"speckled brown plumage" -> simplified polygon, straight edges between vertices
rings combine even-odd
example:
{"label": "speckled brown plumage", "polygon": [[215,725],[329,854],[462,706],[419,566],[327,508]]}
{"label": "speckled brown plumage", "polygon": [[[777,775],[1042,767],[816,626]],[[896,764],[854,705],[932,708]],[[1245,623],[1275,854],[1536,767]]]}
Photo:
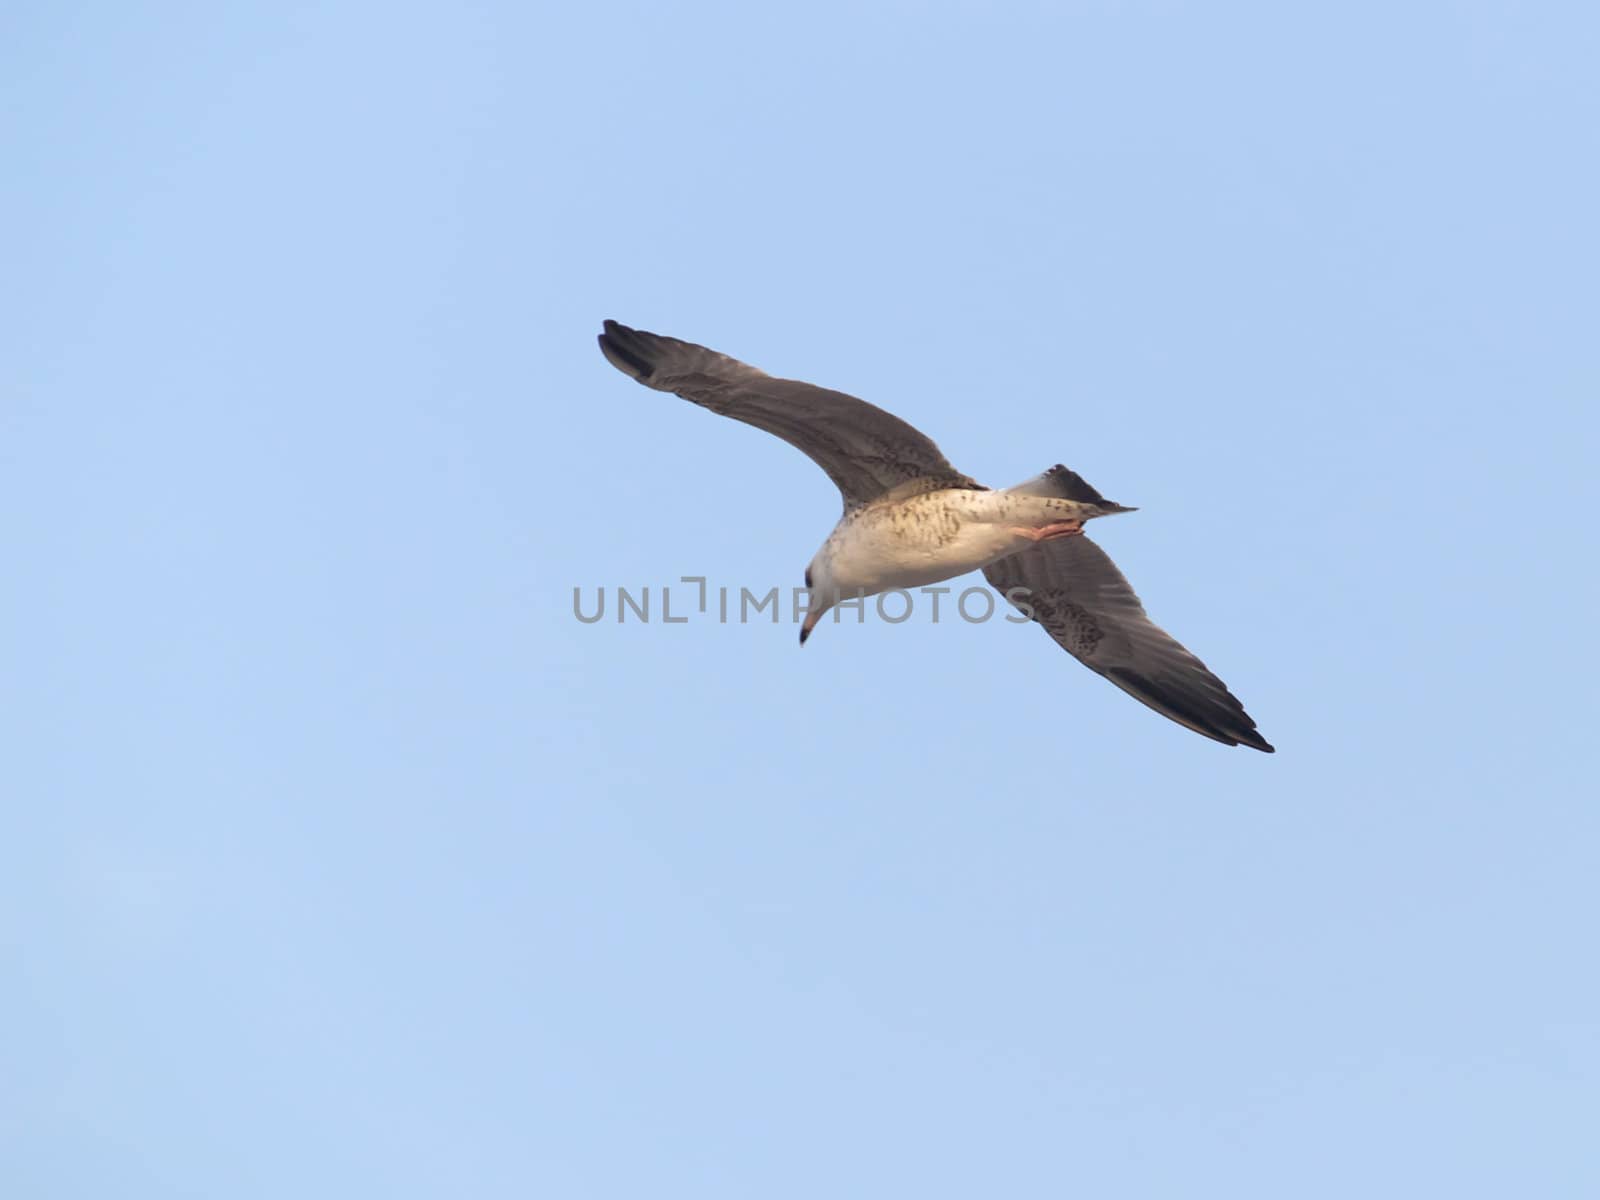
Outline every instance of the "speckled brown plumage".
{"label": "speckled brown plumage", "polygon": [[639,382],[771,433],[803,451],[827,473],[842,493],[844,513],[805,571],[811,607],[800,635],[803,644],[822,612],[845,597],[923,586],[976,569],[1077,659],[1149,707],[1214,741],[1272,752],[1237,699],[1202,663],[1149,619],[1131,587],[1101,549],[1081,533],[1086,521],[1132,510],[1107,500],[1081,477],[1060,463],[1017,487],[994,492],[953,468],[931,439],[899,418],[847,394],[770,375],[705,347],[607,322],[598,343],[609,362]]}

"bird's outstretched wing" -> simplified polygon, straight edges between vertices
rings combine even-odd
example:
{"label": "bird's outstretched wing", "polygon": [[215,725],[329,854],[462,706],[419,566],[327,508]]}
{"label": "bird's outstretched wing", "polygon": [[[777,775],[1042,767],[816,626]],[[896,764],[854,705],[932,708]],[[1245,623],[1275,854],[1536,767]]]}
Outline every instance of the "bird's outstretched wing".
{"label": "bird's outstretched wing", "polygon": [[954,469],[931,439],[902,420],[858,398],[799,381],[775,378],[739,361],[697,345],[635,329],[607,320],[598,341],[606,358],[621,371],[648,387],[676,394],[700,406],[770,432],[804,452],[826,472],[840,490],[848,510],[893,492],[899,497],[948,488],[981,488],[972,480]]}
{"label": "bird's outstretched wing", "polygon": [[1149,707],[1196,732],[1228,745],[1242,744],[1269,753],[1275,749],[1259,735],[1244,707],[1202,662],[1150,620],[1131,586],[1104,551],[1083,535],[1042,543],[992,564],[984,572],[991,584],[1043,627],[1055,641],[1089,667]]}

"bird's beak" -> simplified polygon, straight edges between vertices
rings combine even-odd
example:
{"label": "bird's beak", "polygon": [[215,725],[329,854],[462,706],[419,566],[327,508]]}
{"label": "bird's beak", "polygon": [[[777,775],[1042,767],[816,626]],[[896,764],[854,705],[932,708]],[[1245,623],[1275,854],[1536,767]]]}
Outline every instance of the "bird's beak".
{"label": "bird's beak", "polygon": [[803,646],[823,615],[821,610],[808,611],[803,621],[799,636],[799,643]]}

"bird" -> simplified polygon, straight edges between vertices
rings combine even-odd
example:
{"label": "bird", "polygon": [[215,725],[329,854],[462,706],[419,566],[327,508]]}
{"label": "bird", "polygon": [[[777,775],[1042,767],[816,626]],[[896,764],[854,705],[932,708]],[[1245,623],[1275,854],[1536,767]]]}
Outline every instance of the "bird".
{"label": "bird", "polygon": [[1014,487],[991,489],[955,469],[929,437],[900,418],[854,396],[801,381],[779,378],[706,347],[606,320],[597,341],[607,361],[634,381],[773,434],[806,454],[827,474],[843,496],[843,514],[804,572],[807,603],[799,640],[803,646],[824,613],[842,600],[929,585],[974,570],[1080,662],[1156,712],[1217,743],[1274,752],[1240,702],[1206,666],[1148,617],[1137,595],[1107,554],[1083,533],[1089,520],[1136,510],[1111,501],[1061,463]]}

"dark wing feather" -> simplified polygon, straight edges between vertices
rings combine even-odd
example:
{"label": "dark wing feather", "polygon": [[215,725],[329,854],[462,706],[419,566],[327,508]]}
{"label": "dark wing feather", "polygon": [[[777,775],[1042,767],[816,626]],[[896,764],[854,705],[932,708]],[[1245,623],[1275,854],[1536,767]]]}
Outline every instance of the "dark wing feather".
{"label": "dark wing feather", "polygon": [[768,431],[801,450],[823,468],[842,493],[846,508],[856,507],[893,492],[901,496],[955,487],[981,487],[951,466],[931,439],[900,419],[858,398],[802,382],[772,377],[748,365],[695,344],[634,329],[607,320],[598,341],[611,364],[645,386],[674,393],[702,407]]}
{"label": "dark wing feather", "polygon": [[1087,537],[1077,536],[1043,543],[989,565],[984,572],[990,583],[1026,612],[1031,606],[1032,616],[1065,650],[1143,703],[1191,730],[1228,745],[1241,744],[1272,753],[1241,704],[1203,663],[1150,620],[1130,585],[1108,556]]}

